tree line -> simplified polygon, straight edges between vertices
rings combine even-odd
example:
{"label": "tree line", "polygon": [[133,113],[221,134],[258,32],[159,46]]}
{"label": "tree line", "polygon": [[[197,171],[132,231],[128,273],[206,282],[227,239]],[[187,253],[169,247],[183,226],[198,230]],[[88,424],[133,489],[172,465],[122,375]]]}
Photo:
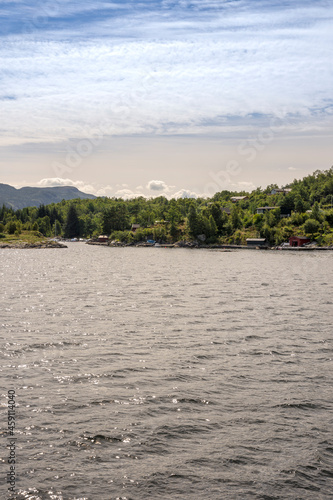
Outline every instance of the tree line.
{"label": "tree line", "polygon": [[[245,244],[247,237],[264,237],[272,245],[278,245],[293,235],[301,234],[309,235],[320,244],[333,244],[333,167],[326,171],[317,171],[301,180],[295,180],[286,187],[289,191],[270,194],[279,187],[271,184],[264,189],[258,188],[250,193],[244,192],[233,192],[225,190],[217,193],[211,198],[190,198],[168,199],[164,196],[148,199],[140,197],[129,200],[101,197],[93,200],[83,199],[72,200],[44,206],[24,208],[16,211],[6,206],[0,207],[0,235],[4,233],[19,235],[23,231],[33,231],[47,237],[52,236],[94,238],[104,234],[115,240],[129,243],[153,239],[160,242],[173,242],[183,239],[194,240],[198,239],[207,243],[226,243]],[[271,207],[262,214],[257,212],[258,207]],[[234,196],[247,197],[236,202],[231,201]],[[140,226],[134,233],[132,230],[132,223]]]}

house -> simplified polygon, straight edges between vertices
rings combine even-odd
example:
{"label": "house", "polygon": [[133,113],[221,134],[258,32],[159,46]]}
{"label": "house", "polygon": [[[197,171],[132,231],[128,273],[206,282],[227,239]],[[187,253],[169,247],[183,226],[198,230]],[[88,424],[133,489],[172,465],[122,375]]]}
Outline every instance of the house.
{"label": "house", "polygon": [[265,206],[263,207],[258,207],[256,211],[257,214],[262,214],[267,213],[265,212],[278,208],[276,207]]}
{"label": "house", "polygon": [[272,195],[279,194],[283,194],[285,195],[290,193],[291,191],[292,190],[288,188],[286,189],[281,189],[275,188],[277,189],[272,189],[271,193],[269,194]]}
{"label": "house", "polygon": [[240,201],[245,201],[249,199],[248,196],[235,196],[230,198],[233,203],[236,203]]}
{"label": "house", "polygon": [[306,244],[311,242],[311,239],[304,236],[293,236],[289,238],[289,243],[291,247],[300,247],[305,245]]}
{"label": "house", "polygon": [[99,242],[104,243],[108,242],[109,239],[108,236],[104,235],[100,235],[97,240]]}
{"label": "house", "polygon": [[246,240],[248,248],[249,247],[260,247],[267,246],[266,239],[264,238],[247,238]]}
{"label": "house", "polygon": [[131,229],[132,232],[137,232],[135,231],[141,227],[140,224],[132,224]]}

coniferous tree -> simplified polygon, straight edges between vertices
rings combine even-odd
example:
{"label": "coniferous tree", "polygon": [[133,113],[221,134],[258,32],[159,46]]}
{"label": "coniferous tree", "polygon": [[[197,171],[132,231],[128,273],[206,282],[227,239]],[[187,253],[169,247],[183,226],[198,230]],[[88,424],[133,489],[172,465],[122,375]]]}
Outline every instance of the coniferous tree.
{"label": "coniferous tree", "polygon": [[196,237],[200,232],[200,223],[195,204],[192,202],[189,208],[188,219],[188,226],[189,232],[192,236]]}
{"label": "coniferous tree", "polygon": [[318,221],[320,221],[322,217],[321,216],[320,210],[318,202],[315,202],[312,208],[312,218]]}
{"label": "coniferous tree", "polygon": [[74,205],[72,204],[69,208],[67,216],[66,221],[64,232],[64,236],[67,238],[71,238],[78,237],[80,234],[80,224],[76,209]]}

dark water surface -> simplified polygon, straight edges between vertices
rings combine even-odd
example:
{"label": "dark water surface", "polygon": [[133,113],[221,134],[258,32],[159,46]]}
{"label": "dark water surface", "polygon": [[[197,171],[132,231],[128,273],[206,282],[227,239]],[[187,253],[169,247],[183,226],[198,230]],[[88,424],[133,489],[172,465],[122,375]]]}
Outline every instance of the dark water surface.
{"label": "dark water surface", "polygon": [[79,500],[148,499],[333,499],[333,421],[332,384],[333,254],[329,252],[304,253],[259,251],[222,251],[143,248],[103,248],[72,242],[67,250],[0,250],[1,344],[1,465],[0,498],[7,498],[7,390],[14,389],[17,395],[17,499],[74,499]]}

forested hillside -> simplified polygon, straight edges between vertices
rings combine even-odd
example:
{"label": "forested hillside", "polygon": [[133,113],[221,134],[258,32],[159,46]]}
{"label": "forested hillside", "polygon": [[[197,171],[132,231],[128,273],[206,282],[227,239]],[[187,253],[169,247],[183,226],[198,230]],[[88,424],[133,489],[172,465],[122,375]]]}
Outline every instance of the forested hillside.
{"label": "forested hillside", "polygon": [[[250,193],[224,191],[216,193],[211,199],[200,198],[196,199],[184,198],[168,200],[165,196],[148,199],[141,197],[126,201],[114,198],[80,199],[18,210],[13,210],[3,206],[0,212],[0,233],[14,233],[18,234],[22,231],[37,231],[46,236],[82,237],[91,238],[104,234],[115,240],[129,243],[153,239],[160,242],[174,242],[180,240],[198,240],[207,243],[220,243],[245,244],[248,237],[264,237],[273,246],[288,240],[291,235],[308,235],[320,245],[333,245],[333,168],[326,171],[318,171],[300,180],[296,180],[279,190],[277,185],[271,185],[264,189],[259,188]],[[132,231],[132,224],[141,225],[136,231]],[[244,199],[233,201],[232,197],[245,197]]]}
{"label": "forested hillside", "polygon": [[71,186],[41,187],[24,187],[17,189],[9,185],[0,183],[0,206],[3,204],[15,210],[31,206],[35,206],[37,207],[42,204],[47,204],[56,203],[62,201],[63,199],[68,200],[79,198],[83,198],[92,199],[97,198],[93,195],[87,194],[80,191],[75,187]]}

